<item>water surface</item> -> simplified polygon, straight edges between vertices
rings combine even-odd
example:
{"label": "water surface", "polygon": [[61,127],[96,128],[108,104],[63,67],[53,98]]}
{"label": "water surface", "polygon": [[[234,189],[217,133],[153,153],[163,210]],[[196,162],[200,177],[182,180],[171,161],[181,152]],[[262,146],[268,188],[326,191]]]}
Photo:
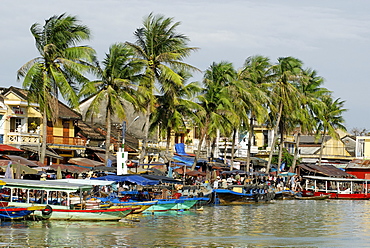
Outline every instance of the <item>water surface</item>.
{"label": "water surface", "polygon": [[0,227],[0,247],[369,247],[370,237],[370,201],[345,201],[335,200],[313,201],[286,200],[263,204],[253,204],[241,206],[205,206],[202,211],[175,212],[150,215],[141,215],[125,222],[78,222],[56,221],[24,222],[1,222]]}

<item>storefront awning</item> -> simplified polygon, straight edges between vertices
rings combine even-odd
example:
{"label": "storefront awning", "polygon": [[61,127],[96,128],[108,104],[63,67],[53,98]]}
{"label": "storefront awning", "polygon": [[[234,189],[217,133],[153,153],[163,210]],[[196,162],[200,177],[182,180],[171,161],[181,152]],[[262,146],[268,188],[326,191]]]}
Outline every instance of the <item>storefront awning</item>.
{"label": "storefront awning", "polygon": [[[36,153],[38,153],[39,152],[38,147],[34,146],[27,146],[23,145],[22,144],[21,149],[29,151]],[[63,157],[49,150],[46,150],[46,152],[45,156],[52,158],[59,159],[63,159]]]}
{"label": "storefront awning", "polygon": [[17,152],[22,152],[24,151],[15,147],[3,144],[0,144],[0,152],[10,152],[14,151]]}

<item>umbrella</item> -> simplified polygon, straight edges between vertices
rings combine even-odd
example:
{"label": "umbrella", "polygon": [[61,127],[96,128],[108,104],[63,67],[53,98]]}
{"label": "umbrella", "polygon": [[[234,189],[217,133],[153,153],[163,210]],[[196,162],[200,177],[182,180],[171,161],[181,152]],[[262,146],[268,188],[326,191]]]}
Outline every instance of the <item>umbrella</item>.
{"label": "umbrella", "polygon": [[62,179],[62,175],[60,166],[58,166],[57,169],[57,179]]}
{"label": "umbrella", "polygon": [[9,161],[4,177],[6,179],[13,179],[13,171],[11,167],[12,162],[10,161]]}

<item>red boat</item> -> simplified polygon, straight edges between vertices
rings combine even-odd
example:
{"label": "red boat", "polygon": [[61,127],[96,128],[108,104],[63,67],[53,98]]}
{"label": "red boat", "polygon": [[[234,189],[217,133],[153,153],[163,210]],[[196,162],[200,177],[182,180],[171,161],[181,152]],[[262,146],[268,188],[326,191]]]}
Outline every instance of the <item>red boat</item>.
{"label": "red boat", "polygon": [[330,195],[329,199],[336,199],[359,200],[366,200],[370,199],[370,180],[366,179],[350,178],[336,178],[330,177],[308,176],[303,176],[304,179],[306,179],[305,188],[302,192],[303,197],[315,196]]}

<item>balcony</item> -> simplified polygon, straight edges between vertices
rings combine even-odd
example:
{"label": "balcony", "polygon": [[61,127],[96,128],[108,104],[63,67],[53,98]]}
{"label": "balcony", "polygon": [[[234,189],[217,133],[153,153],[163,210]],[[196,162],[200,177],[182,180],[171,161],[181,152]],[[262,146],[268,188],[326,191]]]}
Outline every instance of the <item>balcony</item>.
{"label": "balcony", "polygon": [[[13,132],[9,132],[6,136],[5,144],[22,145],[39,145],[41,141],[42,136],[36,133],[27,133]],[[77,137],[73,137],[53,136],[48,136],[47,139],[47,143],[50,144],[56,144],[74,146],[86,146],[86,139]]]}
{"label": "balcony", "polygon": [[74,146],[86,146],[86,143],[87,139],[78,137],[72,137],[54,136],[48,136],[47,139],[47,143],[50,144],[56,144]]}
{"label": "balcony", "polygon": [[36,133],[26,133],[14,132],[10,132],[6,135],[5,142],[5,143],[9,144],[20,145],[38,145],[40,142],[40,135]]}

